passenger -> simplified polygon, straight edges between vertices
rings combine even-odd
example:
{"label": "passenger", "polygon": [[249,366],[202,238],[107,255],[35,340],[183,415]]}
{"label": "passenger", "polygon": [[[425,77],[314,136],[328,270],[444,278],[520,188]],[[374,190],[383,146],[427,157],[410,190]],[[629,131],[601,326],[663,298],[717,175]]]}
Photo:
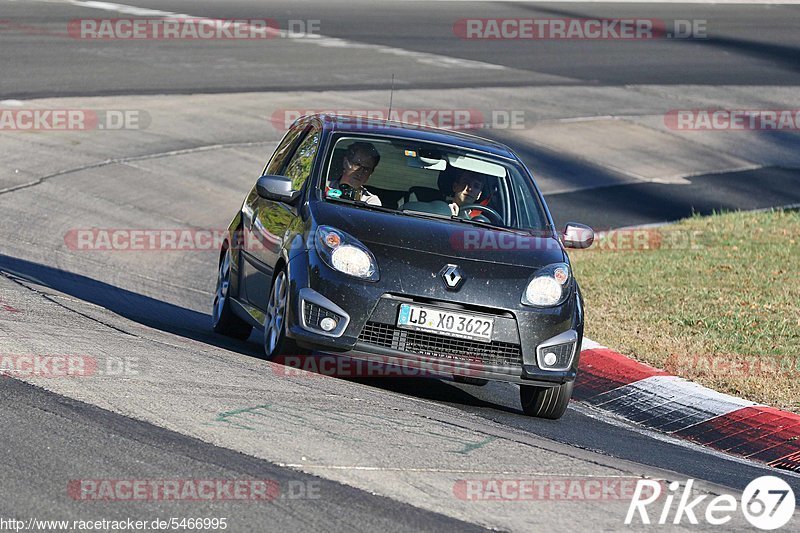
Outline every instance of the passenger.
{"label": "passenger", "polygon": [[371,143],[363,142],[355,142],[349,146],[342,160],[342,175],[330,183],[325,195],[330,195],[331,190],[341,190],[341,198],[358,201],[362,201],[370,205],[382,206],[380,197],[369,192],[364,186],[380,161],[380,155]]}

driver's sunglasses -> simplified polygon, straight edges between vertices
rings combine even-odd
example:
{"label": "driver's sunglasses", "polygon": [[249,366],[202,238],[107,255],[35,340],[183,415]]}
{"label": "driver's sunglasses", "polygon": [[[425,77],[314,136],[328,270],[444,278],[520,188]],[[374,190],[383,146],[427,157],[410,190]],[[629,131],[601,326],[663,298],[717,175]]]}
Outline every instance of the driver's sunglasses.
{"label": "driver's sunglasses", "polygon": [[344,162],[352,172],[360,172],[365,171],[371,174],[374,170],[374,167],[369,166],[362,163],[358,161],[352,161],[348,156],[344,156]]}

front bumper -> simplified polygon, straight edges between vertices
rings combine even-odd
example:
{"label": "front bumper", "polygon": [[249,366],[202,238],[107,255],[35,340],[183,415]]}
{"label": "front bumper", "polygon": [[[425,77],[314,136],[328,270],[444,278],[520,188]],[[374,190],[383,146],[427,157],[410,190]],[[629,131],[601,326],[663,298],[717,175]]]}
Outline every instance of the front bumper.
{"label": "front bumper", "polygon": [[[376,283],[357,280],[331,270],[312,251],[295,257],[289,265],[290,295],[288,322],[288,335],[305,348],[363,360],[425,368],[444,377],[455,375],[540,386],[552,386],[575,380],[583,328],[581,303],[576,295],[560,306],[552,309],[502,309],[443,299],[437,299],[408,293],[396,294],[394,284],[402,285],[402,281],[382,280]],[[481,314],[493,314],[495,325],[491,344],[402,329],[396,326],[399,307],[402,302],[413,302]],[[573,344],[566,365],[557,364],[558,370],[546,370],[542,364],[543,351],[536,349],[563,340],[567,336]],[[334,316],[337,320],[337,327],[330,331],[322,331],[318,324],[308,324],[311,314],[318,320],[320,316]]]}

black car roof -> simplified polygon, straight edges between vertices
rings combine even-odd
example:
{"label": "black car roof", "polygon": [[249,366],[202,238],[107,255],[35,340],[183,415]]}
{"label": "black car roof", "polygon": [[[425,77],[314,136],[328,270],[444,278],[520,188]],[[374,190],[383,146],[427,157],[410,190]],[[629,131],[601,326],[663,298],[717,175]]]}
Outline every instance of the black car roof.
{"label": "black car roof", "polygon": [[395,121],[369,118],[361,116],[353,116],[333,114],[318,114],[308,117],[319,119],[325,128],[331,131],[362,133],[402,137],[424,141],[454,145],[465,148],[489,153],[497,156],[516,160],[517,158],[508,147],[500,143],[474,135],[456,131],[440,129]]}

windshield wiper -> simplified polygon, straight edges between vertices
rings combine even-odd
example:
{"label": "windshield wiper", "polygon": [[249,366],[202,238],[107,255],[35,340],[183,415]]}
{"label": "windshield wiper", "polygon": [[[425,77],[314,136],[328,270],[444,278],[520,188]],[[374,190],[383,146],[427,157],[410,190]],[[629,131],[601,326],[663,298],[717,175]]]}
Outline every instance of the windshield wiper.
{"label": "windshield wiper", "polygon": [[407,210],[398,211],[404,214],[410,215],[417,215],[423,217],[440,219],[445,220],[450,220],[451,215],[445,215],[436,213],[432,213],[425,211],[418,211],[409,209],[405,209]]}
{"label": "windshield wiper", "polygon": [[450,218],[451,220],[473,225],[489,229],[509,232],[514,233],[519,235],[530,236],[534,235],[532,230],[527,230],[519,228],[514,228],[503,226],[498,226],[491,223],[468,218],[463,218],[453,215]]}
{"label": "windshield wiper", "polygon": [[355,206],[355,207],[372,209],[384,212],[394,213],[395,214],[400,213],[396,210],[391,208],[367,203],[363,201],[358,201],[346,199],[338,198],[327,198],[327,201],[333,201]]}
{"label": "windshield wiper", "polygon": [[448,215],[412,210],[404,210],[403,213],[416,215],[424,217],[453,221],[474,225],[488,229],[503,231],[525,236],[535,236],[535,230],[528,230],[517,228],[513,228],[501,226],[496,226],[489,222],[485,222],[467,218],[462,218],[456,215]]}

